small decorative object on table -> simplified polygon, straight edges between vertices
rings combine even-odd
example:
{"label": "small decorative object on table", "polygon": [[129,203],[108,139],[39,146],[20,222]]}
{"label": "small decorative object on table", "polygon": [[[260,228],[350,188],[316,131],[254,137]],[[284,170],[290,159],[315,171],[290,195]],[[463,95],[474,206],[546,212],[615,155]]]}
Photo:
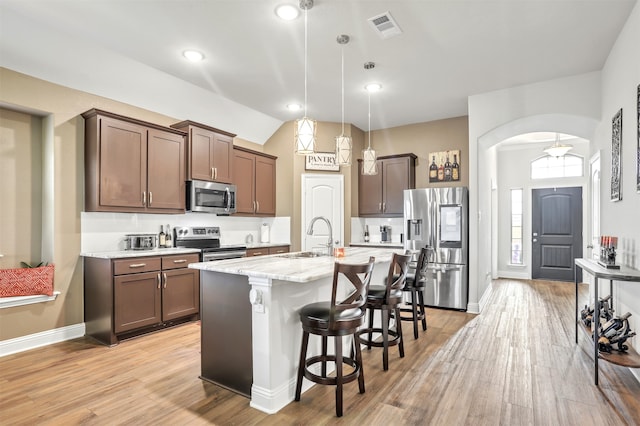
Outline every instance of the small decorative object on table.
{"label": "small decorative object on table", "polygon": [[600,236],[600,258],[598,262],[599,265],[609,269],[618,269],[621,267],[615,263],[617,242],[618,238],[610,236]]}

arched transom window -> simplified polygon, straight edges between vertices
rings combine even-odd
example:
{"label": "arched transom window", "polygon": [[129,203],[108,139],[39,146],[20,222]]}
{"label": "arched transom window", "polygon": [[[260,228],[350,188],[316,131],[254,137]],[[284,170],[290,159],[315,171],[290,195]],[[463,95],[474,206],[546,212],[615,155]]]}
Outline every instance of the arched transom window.
{"label": "arched transom window", "polygon": [[584,161],[582,157],[572,154],[566,154],[561,157],[555,157],[547,155],[536,159],[531,162],[531,178],[534,179],[557,178],[564,177],[576,177],[583,176]]}

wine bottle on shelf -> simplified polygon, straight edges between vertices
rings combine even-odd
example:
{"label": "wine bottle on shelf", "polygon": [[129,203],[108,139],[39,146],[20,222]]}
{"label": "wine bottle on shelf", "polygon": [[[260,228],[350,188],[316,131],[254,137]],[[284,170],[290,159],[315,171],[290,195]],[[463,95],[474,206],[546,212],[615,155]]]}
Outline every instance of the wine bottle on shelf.
{"label": "wine bottle on shelf", "polygon": [[444,165],[444,180],[447,181],[451,181],[452,179],[452,168],[449,157],[448,151],[447,150],[446,161]]}
{"label": "wine bottle on shelf", "polygon": [[613,318],[602,325],[602,330],[600,334],[608,338],[609,339],[616,335],[618,331],[624,327],[624,322],[632,315],[628,312],[620,317]]}
{"label": "wine bottle on shelf", "polygon": [[440,181],[444,181],[444,167],[442,163],[439,165],[438,172],[438,176],[437,180]]}
{"label": "wine bottle on shelf", "polygon": [[166,239],[165,247],[169,248],[173,247],[172,237],[172,233],[169,224],[167,224],[166,229],[166,234],[165,241]]}
{"label": "wine bottle on shelf", "polygon": [[369,242],[370,240],[369,234],[368,225],[365,225],[364,236],[364,242]]}
{"label": "wine bottle on shelf", "polygon": [[161,248],[165,247],[166,243],[166,235],[164,231],[163,225],[161,225],[160,234],[159,232],[158,241],[158,247]]}
{"label": "wine bottle on shelf", "polygon": [[435,161],[435,156],[432,156],[432,162],[429,169],[429,181],[437,181],[438,179],[438,167]]}
{"label": "wine bottle on shelf", "polygon": [[454,181],[458,181],[460,178],[459,169],[459,165],[457,159],[457,154],[454,154],[453,157],[454,157],[454,161],[452,165],[452,180]]}

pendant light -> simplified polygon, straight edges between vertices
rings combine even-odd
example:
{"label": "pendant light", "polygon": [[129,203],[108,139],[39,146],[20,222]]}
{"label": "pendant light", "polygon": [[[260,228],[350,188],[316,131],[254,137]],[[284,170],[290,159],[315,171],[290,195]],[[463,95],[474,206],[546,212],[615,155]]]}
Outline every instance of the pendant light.
{"label": "pendant light", "polygon": [[369,90],[368,95],[368,148],[363,151],[363,166],[362,175],[377,175],[378,171],[377,162],[376,152],[371,147],[371,109],[370,105],[371,93]]}
{"label": "pendant light", "polygon": [[341,92],[342,96],[341,100],[342,116],[342,127],[341,134],[335,138],[336,144],[336,161],[339,166],[351,166],[352,148],[352,140],[350,136],[345,135],[344,128],[344,45],[348,43],[351,38],[347,35],[340,35],[337,37],[337,41],[341,46]]}
{"label": "pendant light", "polygon": [[304,16],[305,33],[304,48],[304,66],[305,70],[304,81],[304,114],[303,118],[296,120],[294,132],[295,153],[302,155],[311,154],[315,152],[316,131],[316,121],[307,117],[307,57],[308,35],[308,22],[307,13],[313,6],[313,0],[300,0],[299,7],[305,11]]}
{"label": "pendant light", "polygon": [[569,151],[574,147],[569,144],[560,144],[560,137],[558,133],[556,133],[556,138],[554,144],[544,149],[544,152],[551,156],[556,157],[561,157],[565,155]]}

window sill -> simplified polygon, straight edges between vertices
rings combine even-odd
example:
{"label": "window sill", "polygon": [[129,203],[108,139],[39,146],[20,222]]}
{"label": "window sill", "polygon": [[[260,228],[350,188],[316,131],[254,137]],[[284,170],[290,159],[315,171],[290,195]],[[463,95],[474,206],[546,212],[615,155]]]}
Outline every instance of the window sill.
{"label": "window sill", "polygon": [[40,295],[26,296],[4,297],[0,297],[0,309],[20,306],[38,303],[42,303],[51,301],[55,300],[60,293],[60,291],[54,291],[53,296]]}
{"label": "window sill", "polygon": [[528,265],[524,264],[518,264],[508,263],[507,266],[509,267],[520,268],[524,268]]}

